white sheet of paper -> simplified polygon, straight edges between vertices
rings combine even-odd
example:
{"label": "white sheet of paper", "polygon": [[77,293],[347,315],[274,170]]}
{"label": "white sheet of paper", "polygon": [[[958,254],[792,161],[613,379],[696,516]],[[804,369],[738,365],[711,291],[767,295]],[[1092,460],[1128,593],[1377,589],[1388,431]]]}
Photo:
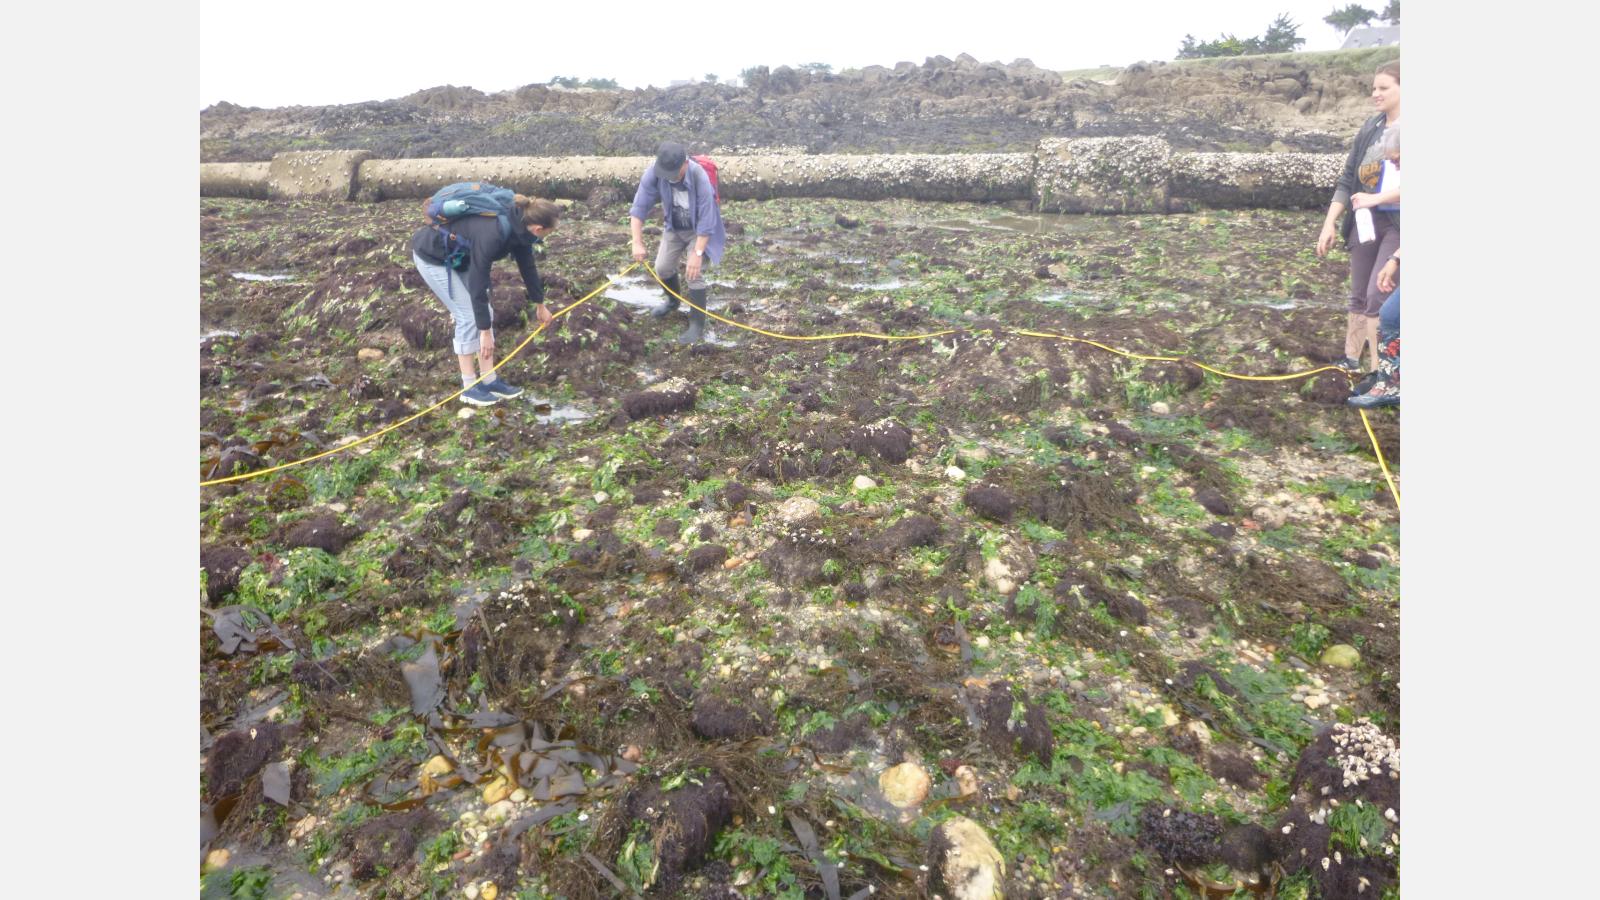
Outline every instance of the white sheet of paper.
{"label": "white sheet of paper", "polygon": [[[1399,189],[1401,184],[1401,170],[1389,160],[1384,160],[1376,193],[1381,193]],[[1399,209],[1399,204],[1385,204],[1377,207],[1382,210],[1394,210]]]}
{"label": "white sheet of paper", "polygon": [[1355,211],[1355,223],[1359,243],[1367,243],[1375,240],[1375,228],[1371,208],[1363,208]]}

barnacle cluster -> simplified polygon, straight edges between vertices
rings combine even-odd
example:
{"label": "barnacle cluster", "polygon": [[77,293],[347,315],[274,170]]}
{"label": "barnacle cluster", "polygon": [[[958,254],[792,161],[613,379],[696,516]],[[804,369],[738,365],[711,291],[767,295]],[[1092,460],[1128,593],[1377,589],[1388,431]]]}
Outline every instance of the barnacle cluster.
{"label": "barnacle cluster", "polygon": [[1342,785],[1349,788],[1373,777],[1384,775],[1397,780],[1400,776],[1400,754],[1398,746],[1374,724],[1364,717],[1354,725],[1339,723],[1333,726],[1331,740],[1340,752],[1336,761],[1342,771]]}
{"label": "barnacle cluster", "polygon": [[829,536],[819,528],[811,527],[801,524],[784,524],[776,527],[777,535],[779,539],[798,546],[831,549],[838,547],[838,539]]}

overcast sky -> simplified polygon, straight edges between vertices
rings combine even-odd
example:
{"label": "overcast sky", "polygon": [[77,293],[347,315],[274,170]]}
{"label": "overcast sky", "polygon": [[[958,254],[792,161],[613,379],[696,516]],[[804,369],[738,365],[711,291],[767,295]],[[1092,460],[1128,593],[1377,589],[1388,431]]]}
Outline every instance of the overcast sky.
{"label": "overcast sky", "polygon": [[[623,87],[662,86],[712,73],[730,81],[749,66],[824,62],[841,69],[968,53],[982,61],[1027,58],[1048,69],[1070,69],[1173,58],[1186,33],[1207,41],[1227,32],[1242,38],[1260,35],[1279,12],[1289,12],[1309,50],[1337,49],[1343,37],[1320,19],[1349,0],[1123,0],[1116,2],[980,0],[957,3],[882,3],[821,0],[793,3],[733,3],[545,2],[369,0],[201,0],[200,106],[224,100],[247,106],[323,105],[396,98],[427,87],[450,84],[494,92],[563,76],[615,78]],[[1368,8],[1381,9],[1386,0],[1367,0]],[[481,49],[487,40],[499,41],[491,53]]]}

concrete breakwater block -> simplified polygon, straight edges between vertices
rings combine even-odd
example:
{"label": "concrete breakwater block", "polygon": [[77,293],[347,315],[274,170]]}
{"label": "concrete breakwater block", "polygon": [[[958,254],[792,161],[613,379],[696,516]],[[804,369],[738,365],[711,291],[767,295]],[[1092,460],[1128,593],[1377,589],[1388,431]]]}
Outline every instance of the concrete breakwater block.
{"label": "concrete breakwater block", "polygon": [[342,201],[353,200],[360,166],[366,160],[372,157],[369,151],[314,151],[279,153],[271,161],[268,176],[269,196],[273,199],[292,199],[311,198]]}

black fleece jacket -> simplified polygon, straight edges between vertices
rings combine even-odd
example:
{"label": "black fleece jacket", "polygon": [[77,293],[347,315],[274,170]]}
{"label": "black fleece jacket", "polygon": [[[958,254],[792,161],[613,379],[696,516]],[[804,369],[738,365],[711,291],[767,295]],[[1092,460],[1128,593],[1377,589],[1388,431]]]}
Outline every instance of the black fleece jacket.
{"label": "black fleece jacket", "polygon": [[1386,126],[1386,114],[1380,112],[1365,122],[1358,131],[1351,150],[1336,185],[1333,201],[1341,203],[1345,208],[1341,224],[1341,236],[1348,246],[1354,223],[1350,202],[1352,194],[1371,190],[1373,185],[1363,183],[1360,177],[1359,168],[1372,145],[1381,138]]}
{"label": "black fleece jacket", "polygon": [[515,259],[530,302],[536,304],[544,303],[544,290],[536,265],[533,245],[539,242],[519,220],[514,222],[509,238],[502,239],[497,218],[488,216],[467,216],[443,226],[424,226],[414,234],[410,247],[423,259],[439,265],[445,265],[447,233],[452,232],[470,242],[469,264],[464,276],[471,302],[476,326],[481,330],[490,329],[489,292],[491,263],[510,255]]}

